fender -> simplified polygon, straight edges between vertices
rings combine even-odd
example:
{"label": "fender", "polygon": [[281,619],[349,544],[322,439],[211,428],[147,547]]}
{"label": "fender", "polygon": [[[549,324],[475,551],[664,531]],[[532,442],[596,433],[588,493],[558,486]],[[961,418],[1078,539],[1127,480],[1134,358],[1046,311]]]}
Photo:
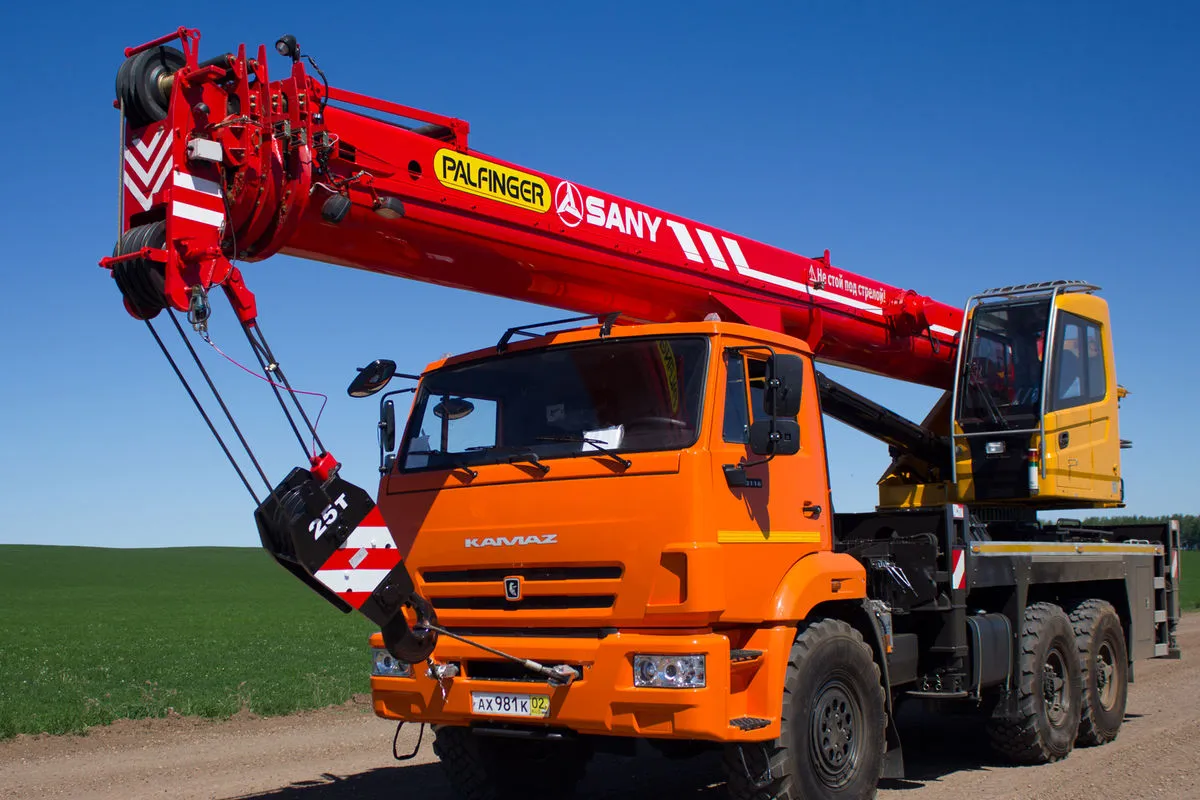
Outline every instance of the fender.
{"label": "fender", "polygon": [[865,567],[849,554],[820,551],[806,556],[797,561],[784,576],[777,587],[764,616],[765,621],[802,621],[817,604],[830,601],[859,601],[866,598]]}

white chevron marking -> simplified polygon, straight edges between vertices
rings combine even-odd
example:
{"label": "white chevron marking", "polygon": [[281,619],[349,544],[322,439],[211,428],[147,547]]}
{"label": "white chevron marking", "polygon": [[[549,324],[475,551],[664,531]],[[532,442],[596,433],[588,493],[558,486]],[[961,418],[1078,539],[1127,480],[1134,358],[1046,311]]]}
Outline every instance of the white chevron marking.
{"label": "white chevron marking", "polygon": [[160,128],[155,134],[149,143],[144,143],[139,137],[133,141],[133,145],[141,153],[143,160],[149,160],[166,128]]}
{"label": "white chevron marking", "polygon": [[142,187],[127,170],[124,176],[124,184],[144,211],[149,209],[152,204],[152,198],[162,187],[168,174],[170,174],[172,165],[172,158],[168,157],[164,165],[164,169],[159,175],[156,181],[149,191],[145,192]]}

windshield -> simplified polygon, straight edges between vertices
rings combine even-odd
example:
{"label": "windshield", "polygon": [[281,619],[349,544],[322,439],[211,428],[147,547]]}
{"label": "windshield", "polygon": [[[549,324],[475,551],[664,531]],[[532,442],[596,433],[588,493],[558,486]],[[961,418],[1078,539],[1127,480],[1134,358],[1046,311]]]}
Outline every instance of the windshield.
{"label": "windshield", "polygon": [[971,326],[969,352],[960,384],[959,416],[961,421],[981,424],[990,429],[1025,427],[1035,423],[1040,411],[1046,331],[1049,315],[1049,300],[1041,299],[1034,301],[979,306],[974,313]]}
{"label": "windshield", "polygon": [[424,378],[411,417],[398,464],[401,471],[461,468],[494,463],[532,461],[565,457],[602,456],[604,450],[626,452],[679,449],[694,444],[698,436],[708,343],[703,337],[672,337],[668,338],[607,340],[504,355],[431,373]]}

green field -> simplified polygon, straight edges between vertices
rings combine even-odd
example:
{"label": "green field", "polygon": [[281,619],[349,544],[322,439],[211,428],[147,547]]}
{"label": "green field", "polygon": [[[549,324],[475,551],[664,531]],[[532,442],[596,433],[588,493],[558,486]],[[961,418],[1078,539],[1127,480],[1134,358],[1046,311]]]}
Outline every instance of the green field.
{"label": "green field", "polygon": [[1200,551],[1183,551],[1182,555],[1181,570],[1181,602],[1183,610],[1191,610],[1200,609]]}
{"label": "green field", "polygon": [[0,545],[0,738],[22,733],[78,731],[117,719],[164,716],[171,710],[184,715],[223,717],[245,709],[265,716],[339,703],[368,690],[370,623],[359,615],[343,615],[278,566],[262,550],[233,548],[114,549]]}

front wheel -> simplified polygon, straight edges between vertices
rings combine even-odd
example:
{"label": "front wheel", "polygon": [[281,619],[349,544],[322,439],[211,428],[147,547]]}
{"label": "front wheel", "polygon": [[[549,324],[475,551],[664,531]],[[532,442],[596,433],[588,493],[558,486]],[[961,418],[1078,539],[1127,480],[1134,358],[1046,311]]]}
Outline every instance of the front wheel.
{"label": "front wheel", "polygon": [[857,630],[839,620],[825,619],[810,624],[799,633],[792,648],[785,679],[780,738],[762,745],[730,746],[725,754],[729,793],[734,800],[866,800],[875,797],[885,746],[886,713],[884,692],[872,651]]}

